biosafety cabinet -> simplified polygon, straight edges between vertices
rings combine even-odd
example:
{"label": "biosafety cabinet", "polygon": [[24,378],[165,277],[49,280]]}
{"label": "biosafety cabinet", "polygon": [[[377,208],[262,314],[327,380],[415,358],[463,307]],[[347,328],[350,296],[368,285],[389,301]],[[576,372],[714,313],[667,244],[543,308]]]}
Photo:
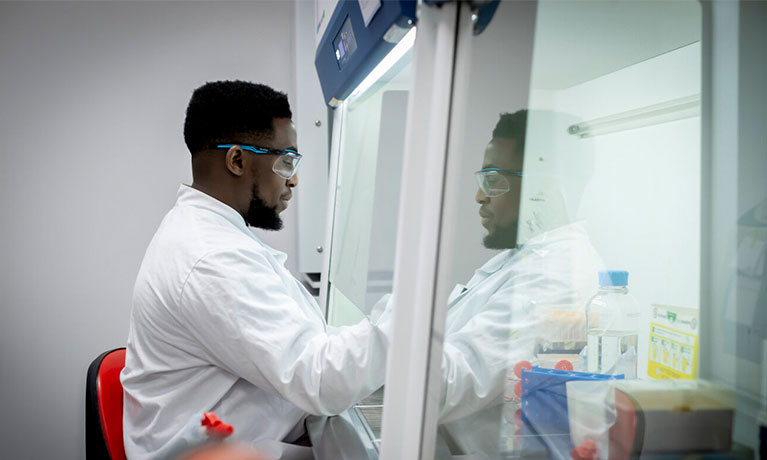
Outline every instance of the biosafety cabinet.
{"label": "biosafety cabinet", "polygon": [[[707,458],[766,458],[767,394],[767,76],[767,3],[756,1],[419,1],[361,1],[317,2],[315,24],[318,37],[315,61],[324,97],[333,114],[326,237],[319,296],[331,325],[350,324],[392,308],[392,336],[385,387],[346,413],[329,421],[323,436],[325,457],[401,459],[464,458],[683,458],[692,452]],[[592,372],[590,359],[607,357],[608,337],[595,335],[587,308],[605,270],[628,272],[628,291],[640,308],[617,347],[615,370],[635,369],[637,380]]]}

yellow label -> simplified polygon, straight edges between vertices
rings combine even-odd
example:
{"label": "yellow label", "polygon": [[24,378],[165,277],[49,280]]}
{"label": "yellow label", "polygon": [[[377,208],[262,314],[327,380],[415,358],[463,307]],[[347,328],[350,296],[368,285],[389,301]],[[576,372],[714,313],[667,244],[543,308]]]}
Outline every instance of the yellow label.
{"label": "yellow label", "polygon": [[657,323],[650,323],[650,345],[648,356],[648,374],[651,378],[660,379],[694,379],[697,375],[698,335],[683,332]]}

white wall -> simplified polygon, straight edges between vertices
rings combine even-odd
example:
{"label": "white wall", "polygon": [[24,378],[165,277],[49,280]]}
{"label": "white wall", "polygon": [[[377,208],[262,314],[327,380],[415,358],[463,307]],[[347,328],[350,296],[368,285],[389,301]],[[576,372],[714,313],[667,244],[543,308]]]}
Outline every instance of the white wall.
{"label": "white wall", "polygon": [[319,273],[322,269],[323,254],[316,249],[324,245],[326,223],[329,157],[328,128],[328,109],[325,103],[314,63],[315,49],[314,2],[303,0],[297,0],[295,4],[295,88],[293,117],[298,134],[298,143],[303,157],[299,174],[299,185],[296,192],[294,209],[296,213],[295,228],[303,229],[297,233],[297,248],[294,262],[296,269],[293,273]]}
{"label": "white wall", "polygon": [[[0,457],[20,459],[84,459],[84,399],[86,366],[102,351],[125,344],[132,287],[144,250],[163,215],[173,203],[179,183],[190,181],[190,159],[182,138],[184,111],[192,90],[208,80],[237,78],[261,82],[290,93],[294,85],[293,32],[293,2],[231,2],[0,3],[0,199],[2,214],[0,233],[2,273],[0,280],[0,402],[6,422],[0,432]],[[285,231],[267,235],[272,244],[291,253],[295,242],[293,210],[287,210]]]}

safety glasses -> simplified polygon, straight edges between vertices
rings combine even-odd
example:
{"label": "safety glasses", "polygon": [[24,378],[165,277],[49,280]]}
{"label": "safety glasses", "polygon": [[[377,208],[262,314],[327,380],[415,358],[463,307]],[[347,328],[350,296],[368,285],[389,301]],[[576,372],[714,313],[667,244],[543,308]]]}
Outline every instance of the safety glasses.
{"label": "safety glasses", "polygon": [[241,148],[257,154],[278,155],[272,166],[272,171],[279,176],[287,180],[291,179],[296,172],[300,164],[302,157],[296,150],[290,149],[274,149],[235,144],[222,144],[215,146],[220,149],[228,149],[237,145]]}
{"label": "safety glasses", "polygon": [[512,170],[505,170],[497,168],[486,168],[474,173],[477,183],[479,187],[487,197],[496,197],[505,194],[511,190],[510,184],[507,176],[523,177],[523,172]]}

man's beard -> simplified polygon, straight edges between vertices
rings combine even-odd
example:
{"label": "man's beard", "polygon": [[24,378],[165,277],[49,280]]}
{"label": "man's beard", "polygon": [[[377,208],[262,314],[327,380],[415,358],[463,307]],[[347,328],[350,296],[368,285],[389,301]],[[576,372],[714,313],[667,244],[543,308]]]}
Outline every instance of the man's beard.
{"label": "man's beard", "polygon": [[281,230],[283,223],[275,207],[269,207],[264,200],[259,197],[258,186],[254,183],[251,200],[245,219],[248,226],[269,230]]}
{"label": "man's beard", "polygon": [[515,248],[517,245],[517,221],[507,227],[498,227],[493,231],[487,234],[483,239],[484,246],[489,249],[506,249]]}

